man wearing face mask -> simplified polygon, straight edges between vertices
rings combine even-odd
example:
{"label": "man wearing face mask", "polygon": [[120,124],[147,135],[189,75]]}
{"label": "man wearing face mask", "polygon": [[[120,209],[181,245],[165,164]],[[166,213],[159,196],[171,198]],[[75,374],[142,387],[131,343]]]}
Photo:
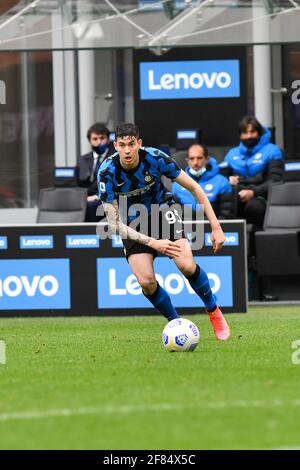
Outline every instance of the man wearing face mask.
{"label": "man wearing face mask", "polygon": [[239,199],[238,208],[238,216],[246,219],[248,223],[255,224],[258,228],[262,228],[266,206],[269,185],[274,182],[282,181],[283,172],[283,157],[281,149],[270,142],[271,136],[269,129],[263,127],[259,121],[253,116],[245,116],[239,123],[240,144],[229,151],[225,157],[224,161],[219,165],[222,174],[228,177],[231,185],[235,188]]}
{"label": "man wearing face mask", "polygon": [[96,213],[97,209],[100,203],[98,195],[97,178],[97,173],[103,161],[115,152],[112,143],[109,142],[109,131],[106,126],[100,123],[95,123],[87,130],[87,138],[91,146],[92,151],[80,157],[79,162],[79,177],[78,186],[88,188],[87,206],[86,215],[86,222],[97,222]]}
{"label": "man wearing face mask", "polygon": [[[185,171],[192,179],[196,181],[205,193],[209,200],[215,212],[219,219],[227,219],[233,217],[233,206],[232,189],[228,179],[223,176],[219,173],[218,163],[213,157],[209,157],[207,148],[203,145],[197,144],[192,144],[187,151],[187,161],[188,165]],[[197,201],[190,192],[185,190],[182,186],[175,182],[172,186],[172,192],[176,201],[182,204],[190,204],[195,212],[197,208]]]}

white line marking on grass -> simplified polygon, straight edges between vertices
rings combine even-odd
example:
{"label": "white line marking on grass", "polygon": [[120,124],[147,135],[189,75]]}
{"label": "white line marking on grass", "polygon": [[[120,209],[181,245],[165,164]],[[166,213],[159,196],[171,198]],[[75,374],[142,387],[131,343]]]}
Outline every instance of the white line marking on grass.
{"label": "white line marking on grass", "polygon": [[[44,419],[54,417],[66,417],[80,415],[121,414],[154,411],[152,412],[169,411],[182,411],[190,409],[195,409],[196,403],[190,405],[182,404],[170,404],[128,405],[115,406],[111,405],[95,407],[89,407],[69,408],[27,411],[0,413],[0,421],[22,420],[33,419]],[[218,409],[235,408],[270,408],[286,406],[300,406],[300,400],[298,399],[287,401],[278,399],[274,400],[241,400],[229,402],[224,401],[216,402],[206,402],[202,403],[204,408]]]}
{"label": "white line marking on grass", "polygon": [[1,340],[0,343],[0,364],[6,364],[6,345],[5,341]]}
{"label": "white line marking on grass", "polygon": [[133,405],[113,406],[91,407],[83,407],[71,409],[53,409],[36,411],[9,412],[0,414],[0,421],[32,419],[38,419],[52,417],[62,417],[79,415],[98,414],[105,414],[126,413],[150,411],[171,411],[177,409],[183,409],[182,405],[170,404],[158,404],[156,405]]}
{"label": "white line marking on grass", "polygon": [[271,449],[272,450],[300,450],[300,446],[284,446],[280,447],[276,447]]}

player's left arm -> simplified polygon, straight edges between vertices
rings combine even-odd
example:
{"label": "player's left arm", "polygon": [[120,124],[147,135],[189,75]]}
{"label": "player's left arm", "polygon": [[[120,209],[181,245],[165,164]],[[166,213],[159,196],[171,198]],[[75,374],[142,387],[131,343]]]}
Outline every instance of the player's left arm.
{"label": "player's left arm", "polygon": [[199,203],[199,204],[203,205],[204,211],[210,223],[212,232],[211,238],[213,245],[213,251],[216,253],[221,249],[225,241],[226,240],[222,229],[219,222],[209,201],[206,195],[199,185],[182,170],[181,170],[180,174],[174,180],[190,192]]}

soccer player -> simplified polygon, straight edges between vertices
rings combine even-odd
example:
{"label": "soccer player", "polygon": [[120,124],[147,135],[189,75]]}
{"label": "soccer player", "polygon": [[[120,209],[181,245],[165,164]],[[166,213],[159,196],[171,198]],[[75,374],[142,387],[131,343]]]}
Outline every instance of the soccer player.
{"label": "soccer player", "polygon": [[[207,197],[199,185],[176,165],[174,160],[159,150],[149,147],[142,147],[142,142],[137,125],[126,123],[117,127],[114,145],[117,152],[102,163],[98,175],[99,196],[102,202],[112,232],[120,234],[122,238],[126,257],[131,269],[138,281],[146,298],[170,321],[179,317],[168,294],[156,281],[153,264],[154,259],[158,252],[172,258],[178,268],[188,280],[191,286],[204,303],[215,334],[218,340],[227,340],[230,336],[230,329],[217,303],[217,299],[212,292],[206,272],[195,263],[189,241],[183,236],[179,240],[173,229],[169,239],[151,238],[151,223],[148,224],[148,233],[142,233],[142,224],[139,232],[131,227],[129,221],[134,215],[128,216],[125,224],[119,212],[122,197],[127,197],[128,212],[138,202],[146,207],[149,218],[154,204],[165,205],[165,191],[161,182],[162,174],[175,181],[191,192],[198,202],[203,205],[205,213],[210,223],[212,231],[211,237],[215,254],[219,251],[226,239],[223,232]],[[169,215],[159,223],[168,223],[173,224],[177,214]]]}

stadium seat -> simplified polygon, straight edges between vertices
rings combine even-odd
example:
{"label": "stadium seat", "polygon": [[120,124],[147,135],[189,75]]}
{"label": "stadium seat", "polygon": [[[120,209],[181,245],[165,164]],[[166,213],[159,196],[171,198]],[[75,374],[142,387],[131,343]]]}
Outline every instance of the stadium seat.
{"label": "stadium seat", "polygon": [[213,156],[219,163],[223,161],[226,155],[230,149],[232,147],[228,146],[208,146],[209,150],[209,154]]}
{"label": "stadium seat", "polygon": [[[176,162],[180,169],[185,170],[187,166],[187,154],[186,150],[181,150],[183,151],[177,151],[174,153],[172,153],[172,157]],[[168,192],[172,192],[172,180],[171,180],[165,176],[162,176],[161,179],[163,185]]]}
{"label": "stadium seat", "polygon": [[283,180],[286,181],[300,181],[300,161],[298,160],[290,160],[285,162],[284,167],[284,171]]}
{"label": "stadium seat", "polygon": [[87,200],[87,191],[85,188],[71,187],[68,188],[64,187],[60,188],[54,187],[46,188],[40,190],[38,210],[37,223],[68,223],[85,222],[85,216]]}
{"label": "stadium seat", "polygon": [[300,182],[284,182],[286,183],[275,184],[270,187],[270,190],[264,222],[264,231],[255,232],[256,258],[256,268],[258,276],[291,275],[300,275]]}
{"label": "stadium seat", "polygon": [[177,150],[176,152],[172,154],[172,157],[176,162],[179,167],[180,168],[184,170],[186,169],[187,165],[187,151],[185,150]]}

